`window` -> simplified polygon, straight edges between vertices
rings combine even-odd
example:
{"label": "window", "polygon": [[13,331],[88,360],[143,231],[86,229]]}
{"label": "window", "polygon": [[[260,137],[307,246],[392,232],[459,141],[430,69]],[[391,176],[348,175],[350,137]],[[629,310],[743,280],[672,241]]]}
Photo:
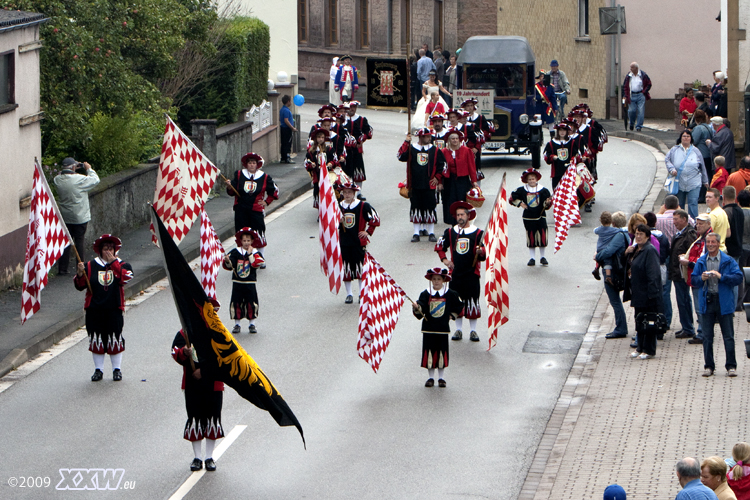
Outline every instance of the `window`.
{"label": "window", "polygon": [[[11,52],[0,54],[0,110],[4,107],[15,104],[15,74],[14,53],[12,50]],[[11,108],[15,109],[16,105]]]}
{"label": "window", "polygon": [[328,13],[327,11],[328,27],[327,31],[328,35],[328,45],[334,45],[338,44],[338,0],[328,0],[327,5]]}
{"label": "window", "polygon": [[443,0],[435,0],[434,13],[434,21],[433,46],[443,46],[443,24],[444,20],[443,7]]}
{"label": "window", "polygon": [[369,47],[370,43],[369,30],[369,0],[359,0],[359,15],[360,47]]}
{"label": "window", "polygon": [[578,26],[578,37],[589,37],[589,0],[578,0],[579,11]]}
{"label": "window", "polygon": [[495,65],[472,65],[464,65],[466,89],[495,89],[495,95],[499,98],[522,98],[526,95],[525,82],[525,77],[527,69],[525,65],[517,64]]}
{"label": "window", "polygon": [[308,9],[307,0],[298,0],[298,42],[308,42],[307,29],[307,13]]}

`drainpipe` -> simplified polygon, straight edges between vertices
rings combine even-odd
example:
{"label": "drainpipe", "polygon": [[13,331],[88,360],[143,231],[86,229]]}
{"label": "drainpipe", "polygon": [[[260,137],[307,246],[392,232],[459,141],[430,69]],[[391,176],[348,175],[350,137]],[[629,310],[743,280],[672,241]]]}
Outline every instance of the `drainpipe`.
{"label": "drainpipe", "polygon": [[392,54],[392,0],[387,0],[387,39],[386,50],[388,54]]}

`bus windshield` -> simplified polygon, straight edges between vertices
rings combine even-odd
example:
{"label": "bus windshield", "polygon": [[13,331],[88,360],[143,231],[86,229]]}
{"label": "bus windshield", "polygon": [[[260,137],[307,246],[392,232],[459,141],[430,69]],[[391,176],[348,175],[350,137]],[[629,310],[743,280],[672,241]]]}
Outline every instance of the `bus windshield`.
{"label": "bus windshield", "polygon": [[496,97],[504,97],[523,98],[525,95],[525,83],[526,65],[518,64],[494,65],[467,65],[464,66],[465,78],[465,89],[495,89],[495,93]]}

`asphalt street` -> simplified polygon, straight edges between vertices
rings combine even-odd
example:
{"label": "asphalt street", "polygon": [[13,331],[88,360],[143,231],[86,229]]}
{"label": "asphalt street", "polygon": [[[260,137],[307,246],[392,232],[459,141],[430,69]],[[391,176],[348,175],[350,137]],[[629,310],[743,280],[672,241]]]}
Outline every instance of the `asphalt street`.
{"label": "asphalt street", "polygon": [[[520,210],[509,205],[509,267],[510,321],[501,328],[498,346],[487,353],[486,319],[480,320],[480,342],[451,342],[451,364],[446,370],[447,389],[425,388],[426,370],[420,368],[421,334],[407,302],[377,375],[356,353],[358,304],[344,305],[344,293],[332,296],[319,269],[318,227],[310,193],[273,214],[268,226],[267,269],[259,271],[260,316],[257,335],[248,335],[246,322],[237,338],[274,383],[302,424],[307,442],[306,451],[295,428],[279,428],[272,418],[226,389],[222,416],[225,433],[240,432],[218,461],[218,471],[201,476],[183,498],[333,499],[516,498],[603,287],[591,275],[599,211],[633,210],[648,193],[657,163],[651,153],[635,143],[612,137],[599,159],[600,180],[594,214],[585,214],[583,227],[573,229],[558,255],[548,248],[549,267],[529,267]],[[191,445],[181,438],[186,416],[180,387],[181,369],[170,357],[170,346],[180,324],[169,289],[154,293],[128,311],[125,320],[126,349],[123,360],[123,382],[113,383],[108,360],[102,383],[89,382],[93,367],[86,340],[76,343],[0,393],[0,498],[170,498],[190,477]],[[413,299],[426,287],[425,270],[440,263],[429,242],[412,243],[407,201],[399,196],[397,185],[405,176],[405,166],[395,159],[406,130],[406,114],[364,110],[376,133],[364,148],[368,175],[364,193],[383,219],[368,249]],[[504,172],[508,174],[508,193],[520,185],[520,173],[530,166],[530,157],[485,158],[483,190],[487,199],[475,223],[484,228]],[[56,491],[63,469],[123,469],[120,491]],[[230,273],[222,270],[217,287],[223,320],[231,327],[227,307],[231,291]],[[9,485],[9,478],[50,477],[50,485],[30,488]],[[316,111],[311,105],[302,109],[302,130],[309,130]],[[549,186],[549,167],[544,166],[542,184]]]}

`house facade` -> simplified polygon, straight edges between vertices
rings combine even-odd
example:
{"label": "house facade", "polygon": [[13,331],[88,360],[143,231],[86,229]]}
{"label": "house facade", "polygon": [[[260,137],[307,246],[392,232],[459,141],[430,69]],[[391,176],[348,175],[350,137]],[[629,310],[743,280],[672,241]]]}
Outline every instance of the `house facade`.
{"label": "house facade", "polygon": [[0,163],[3,181],[0,185],[0,282],[0,290],[20,284],[24,264],[29,214],[29,204],[31,192],[35,158],[41,159],[41,137],[40,120],[44,117],[40,105],[40,54],[39,25],[46,20],[43,14],[18,11],[0,10],[0,149],[2,156]]}

